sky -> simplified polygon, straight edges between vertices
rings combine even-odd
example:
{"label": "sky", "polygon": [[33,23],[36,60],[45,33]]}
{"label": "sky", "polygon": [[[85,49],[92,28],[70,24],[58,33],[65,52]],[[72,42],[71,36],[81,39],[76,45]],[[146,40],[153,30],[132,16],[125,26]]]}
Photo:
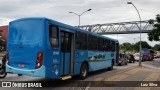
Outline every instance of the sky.
{"label": "sky", "polygon": [[[67,13],[70,12],[74,12],[78,14],[80,14],[85,11],[89,9],[93,9],[91,11],[84,13],[81,17],[81,25],[87,25],[98,24],[111,23],[124,22],[135,21],[139,21],[139,18],[137,13],[135,9],[132,5],[128,5],[127,2],[132,2],[136,6],[140,13],[142,20],[144,20],[155,19],[156,15],[160,13],[160,0],[0,0],[0,26],[5,25],[7,25],[10,21],[21,18],[32,17],[44,17],[52,19],[69,25],[76,26],[78,25],[78,16],[72,13]],[[115,34],[113,35],[108,35],[106,36],[111,37],[119,40],[120,43],[128,42],[133,43],[139,41],[139,34],[119,35]],[[159,44],[160,42],[152,42],[148,41],[147,36],[147,34],[142,34],[142,40],[147,42],[152,46],[156,45],[154,44]]]}

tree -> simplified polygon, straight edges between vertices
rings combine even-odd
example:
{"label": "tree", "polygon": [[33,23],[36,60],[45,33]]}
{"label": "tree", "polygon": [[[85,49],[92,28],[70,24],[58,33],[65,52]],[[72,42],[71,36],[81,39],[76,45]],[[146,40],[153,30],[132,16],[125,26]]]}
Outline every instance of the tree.
{"label": "tree", "polygon": [[[149,33],[148,34],[148,39],[151,41],[159,41],[160,39],[160,17],[159,13],[156,17],[157,22],[158,23],[154,24],[154,26],[153,30]],[[151,23],[152,23],[152,22],[151,21]]]}
{"label": "tree", "polygon": [[[126,51],[135,52],[139,52],[140,41],[138,42],[134,43],[136,44],[131,44],[128,42],[126,42],[120,45],[120,47],[121,51],[125,53]],[[141,41],[142,48],[146,48],[151,49],[152,47],[145,41]]]}
{"label": "tree", "polygon": [[160,44],[156,44],[155,46],[154,44],[154,49],[158,51],[160,51]]}
{"label": "tree", "polygon": [[129,51],[133,51],[133,45],[128,42],[126,42],[122,44],[121,43],[120,47],[123,52]]}
{"label": "tree", "polygon": [[[146,48],[151,49],[152,47],[145,41],[141,41],[141,44],[142,48]],[[135,46],[134,44],[136,51],[139,51],[140,41],[136,43],[135,42]]]}

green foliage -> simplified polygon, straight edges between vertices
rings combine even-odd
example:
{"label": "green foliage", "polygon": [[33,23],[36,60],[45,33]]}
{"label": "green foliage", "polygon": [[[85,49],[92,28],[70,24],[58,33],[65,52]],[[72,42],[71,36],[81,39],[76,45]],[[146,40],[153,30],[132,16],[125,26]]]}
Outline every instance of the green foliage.
{"label": "green foliage", "polygon": [[155,46],[154,44],[154,48],[153,46],[154,50],[160,51],[160,44],[156,44]]}
{"label": "green foliage", "polygon": [[121,48],[122,52],[129,51],[133,51],[135,49],[133,49],[134,47],[135,46],[127,42],[125,43],[124,43],[120,45],[120,50]]}
{"label": "green foliage", "polygon": [[[139,48],[140,42],[140,41],[135,43],[136,44],[131,44],[127,42],[120,45],[120,50],[121,48],[122,52],[128,51],[133,52],[139,52]],[[141,40],[141,44],[142,48],[146,48],[151,49],[152,48],[146,41],[142,41]]]}
{"label": "green foliage", "polygon": [[[152,47],[145,41],[141,41],[141,44],[142,48],[146,48],[151,49]],[[140,43],[140,41],[136,43],[135,42],[135,47],[139,47]]]}
{"label": "green foliage", "polygon": [[154,26],[153,30],[149,33],[148,34],[148,39],[151,41],[159,41],[160,40],[159,36],[160,38],[160,17],[159,13],[156,17],[157,22],[158,23],[154,24]]}

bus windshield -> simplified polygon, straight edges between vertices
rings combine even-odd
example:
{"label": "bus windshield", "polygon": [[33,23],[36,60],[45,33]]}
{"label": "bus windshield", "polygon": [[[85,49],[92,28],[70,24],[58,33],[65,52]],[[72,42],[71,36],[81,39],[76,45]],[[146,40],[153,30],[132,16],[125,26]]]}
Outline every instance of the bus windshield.
{"label": "bus windshield", "polygon": [[42,26],[44,25],[40,25],[43,23],[39,22],[37,21],[39,20],[20,20],[22,21],[12,22],[9,28],[9,31],[8,42],[13,43],[22,43],[24,44],[35,43],[41,40],[41,39],[43,35]]}

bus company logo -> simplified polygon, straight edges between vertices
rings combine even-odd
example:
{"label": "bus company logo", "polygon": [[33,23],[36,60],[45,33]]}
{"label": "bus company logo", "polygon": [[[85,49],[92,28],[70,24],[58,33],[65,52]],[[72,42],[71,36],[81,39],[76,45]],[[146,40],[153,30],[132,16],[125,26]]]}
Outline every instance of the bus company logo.
{"label": "bus company logo", "polygon": [[11,87],[11,82],[2,82],[2,87]]}
{"label": "bus company logo", "polygon": [[11,87],[16,88],[17,87],[21,88],[24,87],[22,88],[30,87],[34,87],[32,88],[37,87],[42,87],[42,84],[40,83],[36,83],[32,82],[34,83],[24,82],[2,82],[2,87]]}

